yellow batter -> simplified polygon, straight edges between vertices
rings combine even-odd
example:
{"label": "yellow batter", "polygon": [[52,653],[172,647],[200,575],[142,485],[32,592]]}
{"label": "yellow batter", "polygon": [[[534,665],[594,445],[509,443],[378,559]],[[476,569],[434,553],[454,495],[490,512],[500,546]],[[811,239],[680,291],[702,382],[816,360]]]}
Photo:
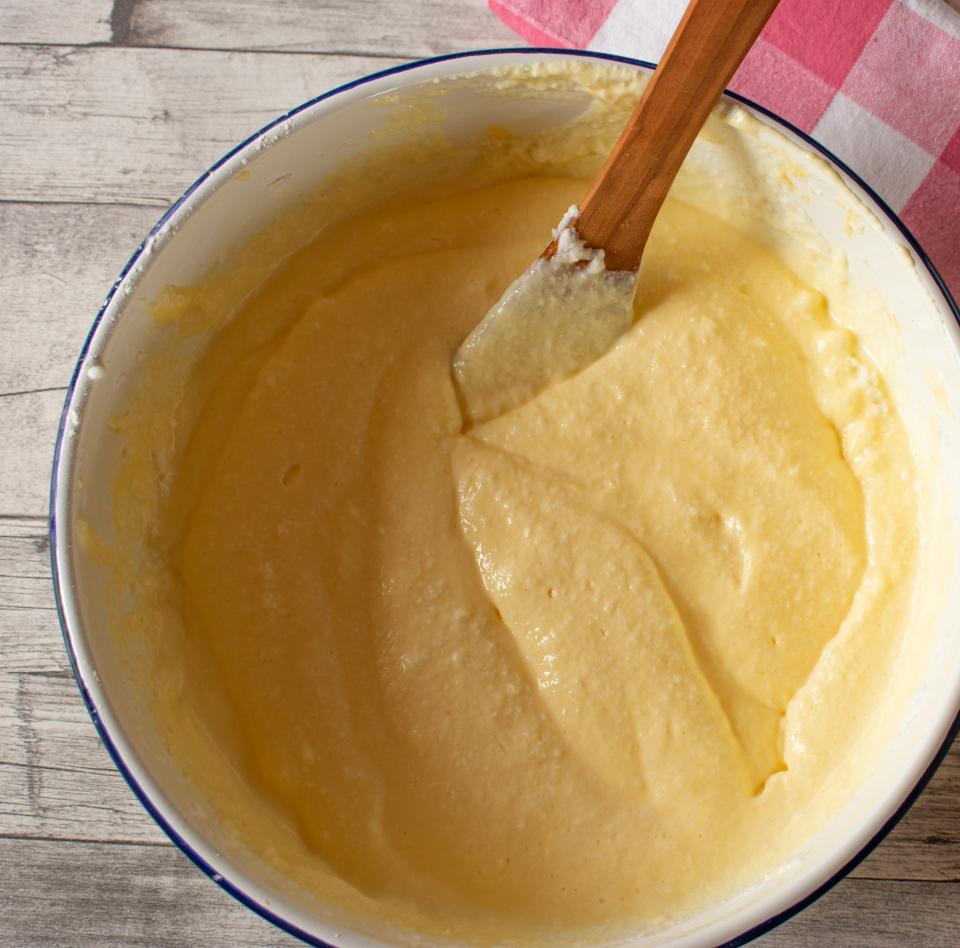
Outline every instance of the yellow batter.
{"label": "yellow batter", "polygon": [[[803,810],[856,735],[863,696],[856,674],[881,675],[906,616],[917,537],[907,438],[884,388],[850,333],[833,323],[823,296],[803,284],[766,249],[690,204],[668,201],[644,257],[632,330],[597,362],[505,415],[464,430],[449,368],[453,352],[513,278],[541,251],[550,228],[586,188],[582,179],[539,176],[425,199],[422,195],[349,219],[294,256],[246,305],[211,347],[192,384],[205,400],[165,513],[192,671],[179,698],[204,714],[206,690],[222,690],[234,767],[300,836],[311,856],[376,906],[406,906],[421,925],[469,936],[534,940],[602,925],[645,925],[698,908],[768,870],[808,828]],[[837,651],[817,686],[809,680],[827,645]]]}

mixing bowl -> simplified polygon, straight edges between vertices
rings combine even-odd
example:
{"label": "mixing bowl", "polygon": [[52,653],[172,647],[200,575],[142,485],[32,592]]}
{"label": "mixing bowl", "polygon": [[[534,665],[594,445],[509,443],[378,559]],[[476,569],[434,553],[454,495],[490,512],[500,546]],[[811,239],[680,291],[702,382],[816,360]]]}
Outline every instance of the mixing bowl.
{"label": "mixing bowl", "polygon": [[[454,140],[469,141],[492,127],[559,126],[586,105],[575,96],[547,97],[512,83],[451,83],[452,76],[510,68],[534,68],[579,56],[647,71],[649,64],[595,54],[534,50],[505,50],[461,54],[400,66],[340,87],[289,112],[241,144],[200,177],[151,230],[112,288],[83,348],[64,407],[54,464],[50,516],[52,560],[60,619],[79,687],[103,741],[135,794],[170,837],[200,868],[240,901],[288,931],[314,944],[363,945],[433,942],[321,902],[283,878],[216,822],[159,737],[142,687],[149,653],[114,635],[109,571],[84,539],[92,529],[109,540],[111,491],[123,446],[110,425],[142,387],[144,368],[165,330],[149,317],[149,304],[167,284],[192,284],[218,264],[237,241],[252,235],[376,142],[390,122],[426,88],[443,97],[443,131]],[[637,933],[630,944],[708,945],[753,938],[814,900],[868,853],[912,803],[945,753],[957,731],[960,692],[960,583],[954,581],[960,525],[960,489],[947,476],[960,462],[960,330],[960,313],[924,253],[892,212],[856,175],[809,138],[764,110],[731,95],[725,105],[755,119],[747,165],[760,175],[778,148],[799,157],[801,170],[782,174],[783,206],[800,215],[845,262],[851,280],[875,294],[874,325],[853,326],[881,368],[905,417],[922,474],[921,499],[926,535],[921,585],[923,631],[901,673],[891,678],[886,737],[858,785],[828,822],[784,865],[735,897],[661,930]],[[725,161],[704,147],[692,161]],[[185,351],[201,343],[185,336]],[[135,603],[136,588],[124,592]]]}

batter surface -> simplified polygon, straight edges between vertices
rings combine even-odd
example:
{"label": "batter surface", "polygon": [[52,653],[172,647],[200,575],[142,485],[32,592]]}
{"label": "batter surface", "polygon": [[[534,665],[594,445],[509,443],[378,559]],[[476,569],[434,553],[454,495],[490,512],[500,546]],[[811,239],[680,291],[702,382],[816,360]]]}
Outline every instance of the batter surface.
{"label": "batter surface", "polygon": [[194,381],[204,400],[166,515],[191,661],[184,697],[202,709],[204,689],[220,689],[231,721],[233,763],[259,795],[294,827],[314,858],[376,904],[408,906],[446,930],[563,931],[676,916],[729,893],[772,866],[816,820],[804,810],[852,739],[871,689],[856,687],[857,674],[882,676],[907,615],[917,531],[907,437],[881,382],[851,334],[832,321],[825,297],[802,283],[765,248],[694,206],[668,200],[646,252],[630,331],[595,363],[512,411],[465,429],[451,378],[451,355],[505,288],[542,249],[551,228],[586,189],[582,179],[540,176],[394,205],[348,219],[291,258],[214,342]]}

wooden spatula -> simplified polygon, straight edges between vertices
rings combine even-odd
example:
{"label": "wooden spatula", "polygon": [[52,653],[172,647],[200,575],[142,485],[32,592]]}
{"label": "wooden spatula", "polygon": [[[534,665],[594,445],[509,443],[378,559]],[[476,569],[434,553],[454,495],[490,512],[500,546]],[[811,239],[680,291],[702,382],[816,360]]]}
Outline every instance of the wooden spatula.
{"label": "wooden spatula", "polygon": [[453,372],[467,425],[491,418],[534,396],[542,388],[585,367],[609,349],[632,323],[632,299],[636,276],[650,231],[682,162],[719,97],[776,6],[779,0],[692,0],[618,142],[579,207],[579,215],[561,227],[562,259],[555,262],[559,244],[555,238],[540,259],[511,286],[454,355]]}
{"label": "wooden spatula", "polygon": [[587,246],[604,249],[607,270],[636,270],[658,212],[685,157],[719,97],[777,5],[778,0],[692,0],[618,142],[582,202],[576,230]]}

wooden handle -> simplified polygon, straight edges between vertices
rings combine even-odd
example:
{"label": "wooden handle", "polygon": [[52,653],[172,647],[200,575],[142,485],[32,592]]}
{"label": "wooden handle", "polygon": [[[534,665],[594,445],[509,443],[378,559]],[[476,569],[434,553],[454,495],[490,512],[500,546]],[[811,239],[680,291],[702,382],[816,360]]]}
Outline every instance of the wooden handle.
{"label": "wooden handle", "polygon": [[646,242],[660,208],[686,154],[719,97],[777,5],[778,0],[692,0],[620,138],[581,205],[577,231],[586,245],[604,249],[607,270],[637,270]]}

